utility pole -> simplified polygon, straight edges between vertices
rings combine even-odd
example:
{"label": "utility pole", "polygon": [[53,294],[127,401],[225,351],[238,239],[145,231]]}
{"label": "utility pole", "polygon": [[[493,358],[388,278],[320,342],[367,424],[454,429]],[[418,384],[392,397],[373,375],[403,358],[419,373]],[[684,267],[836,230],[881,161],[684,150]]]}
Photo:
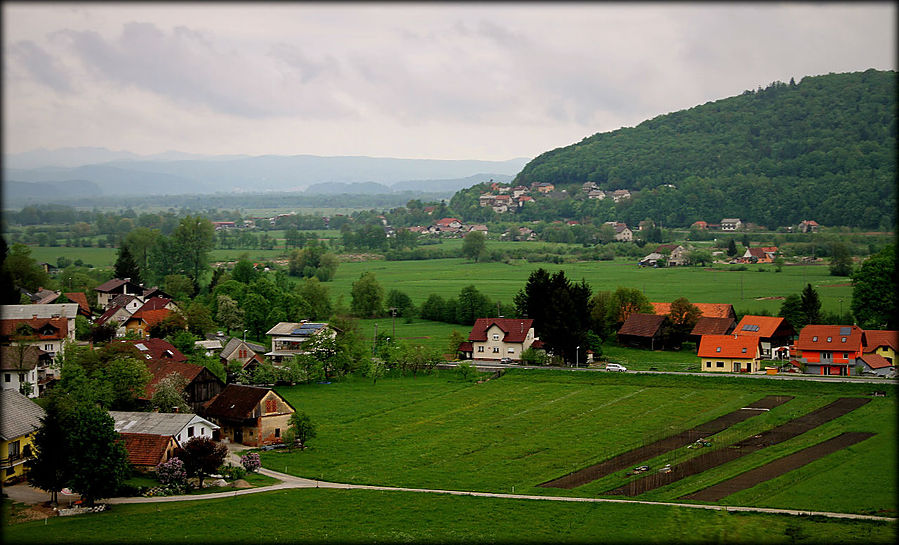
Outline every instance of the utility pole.
{"label": "utility pole", "polygon": [[376,347],[377,331],[378,324],[375,321],[374,328],[374,333],[372,345],[372,356],[374,356]]}
{"label": "utility pole", "polygon": [[391,307],[389,310],[391,311],[392,317],[393,335],[395,339],[396,336],[395,325],[396,311],[396,307]]}

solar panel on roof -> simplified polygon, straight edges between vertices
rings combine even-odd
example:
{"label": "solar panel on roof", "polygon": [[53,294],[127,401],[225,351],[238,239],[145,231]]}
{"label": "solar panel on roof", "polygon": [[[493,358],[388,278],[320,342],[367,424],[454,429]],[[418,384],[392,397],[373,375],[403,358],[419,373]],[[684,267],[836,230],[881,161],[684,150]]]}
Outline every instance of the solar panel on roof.
{"label": "solar panel on roof", "polygon": [[744,331],[759,331],[760,327],[759,325],[753,324],[747,324],[742,327],[743,332]]}
{"label": "solar panel on roof", "polygon": [[850,335],[851,331],[851,327],[842,327],[841,326],[839,335]]}

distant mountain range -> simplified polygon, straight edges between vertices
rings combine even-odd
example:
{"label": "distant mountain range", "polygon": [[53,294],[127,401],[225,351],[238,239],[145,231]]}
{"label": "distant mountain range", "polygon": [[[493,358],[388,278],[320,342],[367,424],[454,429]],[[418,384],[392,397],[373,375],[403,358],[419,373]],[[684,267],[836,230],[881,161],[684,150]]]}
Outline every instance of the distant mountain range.
{"label": "distant mountain range", "polygon": [[152,156],[141,156],[125,151],[113,151],[102,148],[66,148],[52,151],[40,150],[3,156],[4,197],[7,206],[25,202],[57,202],[68,198],[92,196],[231,193],[236,192],[252,193],[298,191],[314,194],[354,193],[377,194],[399,191],[444,192],[449,196],[457,190],[491,179],[507,183],[530,159],[520,158],[503,161],[405,159],[356,156],[327,157],[308,155],[282,156],[208,156],[169,152]]}

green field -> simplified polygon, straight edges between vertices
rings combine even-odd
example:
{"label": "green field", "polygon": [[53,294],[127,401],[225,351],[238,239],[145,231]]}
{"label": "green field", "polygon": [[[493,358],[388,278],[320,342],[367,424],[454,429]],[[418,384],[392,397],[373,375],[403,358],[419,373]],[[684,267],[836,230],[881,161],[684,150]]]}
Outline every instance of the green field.
{"label": "green field", "polygon": [[402,543],[701,543],[713,542],[736,543],[893,543],[896,538],[896,524],[829,520],[818,517],[796,517],[765,514],[732,513],[656,505],[610,504],[587,504],[414,493],[356,490],[302,489],[272,492],[212,500],[170,503],[119,505],[104,513],[23,523],[4,527],[4,543],[240,543]]}
{"label": "green field", "polygon": [[[703,377],[513,370],[500,378],[480,384],[458,382],[452,370],[415,378],[383,378],[375,386],[363,379],[278,389],[299,410],[307,412],[319,426],[318,436],[306,452],[262,452],[264,466],[309,478],[348,483],[498,492],[595,497],[627,481],[619,473],[571,490],[536,488],[538,484],[598,462],[629,449],[694,426],[749,404],[765,395],[792,395],[796,398],[782,406],[741,423],[712,438],[714,444],[724,445],[753,435],[825,405],[839,397],[865,395],[874,388],[887,389],[888,397],[874,398],[862,408],[800,436],[706,472],[645,494],[640,498],[667,501],[847,431],[873,431],[876,436],[767,483],[763,488],[747,490],[726,500],[730,504],[896,515],[896,421],[895,386]],[[699,452],[682,448],[650,462],[653,466],[680,461]],[[878,460],[873,472],[870,460]]]}

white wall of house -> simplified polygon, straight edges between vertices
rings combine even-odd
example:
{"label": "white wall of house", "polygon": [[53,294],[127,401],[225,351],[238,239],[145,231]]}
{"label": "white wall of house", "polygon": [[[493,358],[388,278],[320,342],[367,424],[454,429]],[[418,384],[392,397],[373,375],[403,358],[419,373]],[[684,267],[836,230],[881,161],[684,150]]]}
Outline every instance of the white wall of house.
{"label": "white wall of house", "polygon": [[521,353],[529,348],[534,341],[534,332],[533,328],[529,329],[524,342],[518,343],[508,343],[504,341],[505,334],[498,326],[494,325],[487,330],[487,341],[473,341],[473,358],[478,359],[490,359],[499,360],[503,358],[510,358],[516,360],[520,359]]}
{"label": "white wall of house", "polygon": [[27,382],[32,385],[32,390],[27,396],[33,398],[38,397],[38,377],[37,368],[29,370],[3,370],[0,380],[0,387],[5,390],[13,390],[17,392],[21,392],[22,383]]}

